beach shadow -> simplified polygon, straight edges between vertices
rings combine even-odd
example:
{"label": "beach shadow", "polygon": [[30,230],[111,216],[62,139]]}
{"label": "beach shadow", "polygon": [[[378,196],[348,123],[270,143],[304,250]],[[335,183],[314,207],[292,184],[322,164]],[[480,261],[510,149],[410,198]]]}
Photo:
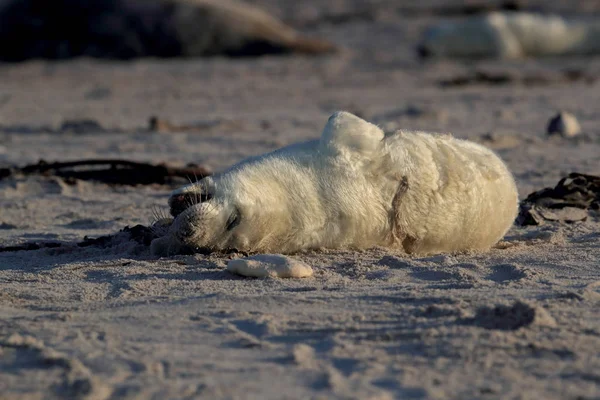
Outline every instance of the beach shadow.
{"label": "beach shadow", "polygon": [[141,281],[150,279],[171,280],[196,281],[213,280],[243,280],[248,279],[231,273],[213,263],[209,263],[211,267],[201,266],[195,266],[186,271],[182,272],[152,273],[144,274],[138,273],[125,275],[121,275],[113,272],[100,269],[89,271],[86,274],[85,280],[90,282],[99,283],[109,283],[113,284],[120,281]]}

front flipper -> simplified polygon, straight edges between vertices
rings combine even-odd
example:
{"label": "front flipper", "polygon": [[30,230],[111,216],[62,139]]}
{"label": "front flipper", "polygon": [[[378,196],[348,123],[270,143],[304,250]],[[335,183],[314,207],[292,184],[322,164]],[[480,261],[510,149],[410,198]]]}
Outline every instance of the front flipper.
{"label": "front flipper", "polygon": [[339,111],[333,114],[329,119],[323,131],[320,143],[321,150],[336,155],[343,154],[349,156],[364,156],[369,158],[376,150],[385,136],[384,132],[378,127],[348,112]]}

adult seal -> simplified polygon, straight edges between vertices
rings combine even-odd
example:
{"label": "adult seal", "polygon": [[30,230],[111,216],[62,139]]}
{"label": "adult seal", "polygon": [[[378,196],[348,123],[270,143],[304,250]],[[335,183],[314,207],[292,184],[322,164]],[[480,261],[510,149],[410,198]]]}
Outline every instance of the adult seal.
{"label": "adult seal", "polygon": [[447,135],[402,131],[386,134],[378,127],[347,112],[337,112],[330,117],[319,140],[292,145],[270,153],[247,159],[223,172],[177,190],[171,196],[169,202],[174,220],[164,236],[152,241],[153,254],[164,255],[175,253],[186,247],[207,251],[234,249],[240,251],[290,253],[317,248],[367,248],[378,246],[397,248],[413,254],[421,254],[488,249],[504,236],[517,215],[518,195],[512,175],[499,157],[483,146]]}

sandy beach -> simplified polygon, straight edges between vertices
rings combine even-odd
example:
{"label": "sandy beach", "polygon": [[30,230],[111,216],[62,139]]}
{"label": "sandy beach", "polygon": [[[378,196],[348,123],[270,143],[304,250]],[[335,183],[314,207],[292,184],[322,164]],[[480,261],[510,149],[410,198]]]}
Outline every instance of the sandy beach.
{"label": "sandy beach", "polygon": [[[363,251],[321,249],[291,256],[312,266],[315,275],[302,279],[245,279],[225,271],[227,261],[241,254],[183,255],[158,258],[144,245],[121,235],[108,246],[76,246],[83,238],[114,234],[125,227],[153,223],[154,210],[168,211],[169,185],[121,186],[88,181],[69,182],[52,176],[16,176],[0,179],[0,246],[18,246],[30,242],[60,242],[60,248],[0,252],[0,399],[599,399],[600,390],[600,213],[592,210],[585,221],[573,223],[548,222],[538,226],[513,227],[503,241],[488,252],[416,257],[382,247]],[[496,151],[514,173],[521,200],[533,191],[553,186],[571,171],[600,176],[600,56],[517,60],[419,60],[414,50],[424,27],[442,17],[433,12],[442,2],[423,1],[410,12],[390,1],[309,1],[296,5],[266,0],[253,1],[307,35],[327,38],[341,47],[339,53],[315,57],[296,55],[233,59],[223,57],[180,59],[34,61],[0,64],[0,167],[82,159],[113,158],[181,166],[195,162],[217,172],[245,158],[300,141],[318,138],[331,112],[345,109],[388,129],[413,129],[448,133],[483,143]],[[576,115],[583,133],[574,139],[546,136],[547,122],[561,109]],[[591,2],[556,2],[524,2],[547,11],[598,16],[600,9]],[[146,129],[152,115],[199,129],[159,132]],[[59,129],[65,122],[85,119],[97,122],[104,131],[67,131]],[[493,83],[481,76],[502,77]]]}

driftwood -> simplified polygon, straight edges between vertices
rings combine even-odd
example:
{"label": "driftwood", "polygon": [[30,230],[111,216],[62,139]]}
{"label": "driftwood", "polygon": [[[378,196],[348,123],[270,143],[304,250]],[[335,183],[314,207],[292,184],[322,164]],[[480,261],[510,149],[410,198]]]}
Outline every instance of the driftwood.
{"label": "driftwood", "polygon": [[498,71],[476,70],[470,72],[464,75],[460,75],[444,79],[441,79],[437,82],[439,86],[446,88],[459,87],[474,85],[499,86],[514,84],[520,84],[526,86],[541,86],[582,81],[586,83],[594,83],[597,78],[586,71],[578,69],[566,69],[559,71],[541,71],[526,73],[515,71]]}
{"label": "driftwood", "polygon": [[117,234],[101,236],[97,238],[90,238],[85,236],[82,242],[77,243],[77,247],[88,247],[93,246],[105,248],[105,247],[109,247],[116,241],[114,240],[121,241],[124,239],[116,239],[120,236],[125,236],[125,239],[137,241],[136,242],[145,246],[150,246],[152,240],[158,237],[156,234],[151,228],[141,225],[136,225],[132,227],[127,226],[119,232]]}
{"label": "driftwood", "polygon": [[55,248],[64,247],[66,244],[59,242],[27,242],[21,245],[9,246],[0,246],[0,253],[3,252],[29,251],[42,249],[43,248]]}
{"label": "driftwood", "polygon": [[182,168],[170,166],[163,164],[153,164],[115,159],[98,159],[96,160],[83,160],[49,163],[41,160],[37,163],[18,168],[0,168],[0,180],[9,177],[17,175],[35,175],[54,176],[62,178],[68,183],[73,183],[77,180],[91,180],[109,184],[126,185],[174,184],[202,178],[211,174],[207,168],[191,164]]}
{"label": "driftwood", "polygon": [[600,211],[600,176],[589,175],[578,173],[572,173],[561,179],[554,188],[546,188],[532,193],[521,203],[519,215],[516,222],[520,225],[538,225],[546,221],[572,222],[583,221],[589,216],[589,211]]}

